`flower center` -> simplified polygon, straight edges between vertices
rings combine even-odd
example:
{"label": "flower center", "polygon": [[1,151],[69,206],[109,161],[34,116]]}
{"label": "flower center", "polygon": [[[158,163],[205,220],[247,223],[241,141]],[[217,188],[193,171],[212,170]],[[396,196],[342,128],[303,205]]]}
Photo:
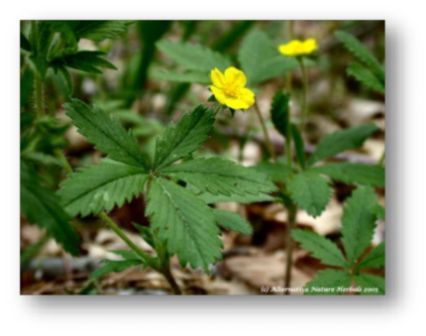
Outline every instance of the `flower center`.
{"label": "flower center", "polygon": [[226,95],[230,97],[235,98],[238,96],[238,90],[236,86],[234,85],[226,85],[223,90]]}

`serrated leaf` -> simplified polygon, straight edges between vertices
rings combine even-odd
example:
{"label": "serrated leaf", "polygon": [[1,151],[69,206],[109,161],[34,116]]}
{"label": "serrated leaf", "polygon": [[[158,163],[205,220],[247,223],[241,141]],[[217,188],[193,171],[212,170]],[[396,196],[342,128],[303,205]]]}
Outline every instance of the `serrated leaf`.
{"label": "serrated leaf", "polygon": [[377,203],[377,197],[374,191],[369,187],[358,187],[352,194],[350,198],[346,201],[342,218],[342,239],[348,261],[354,263],[362,254],[368,246],[370,246],[375,226],[376,216],[375,211],[375,207]]}
{"label": "serrated leaf", "polygon": [[382,242],[371,250],[362,260],[358,266],[359,269],[368,268],[381,268],[385,266],[385,244],[386,243]]}
{"label": "serrated leaf", "polygon": [[349,163],[344,162],[340,163],[330,163],[311,169],[314,171],[328,176],[334,180],[350,184],[356,184],[377,187],[384,187],[385,183],[385,170],[383,166],[362,164],[358,163]]}
{"label": "serrated leaf", "polygon": [[296,157],[302,169],[304,169],[306,166],[305,154],[304,141],[302,136],[299,130],[296,125],[292,124],[290,125],[291,135],[293,140],[296,153]]}
{"label": "serrated leaf", "polygon": [[116,67],[111,63],[104,58],[105,54],[99,51],[77,51],[76,53],[64,55],[57,57],[50,61],[50,65],[55,69],[59,69],[65,67],[67,67],[85,72],[98,74],[102,73],[102,68],[116,69]]}
{"label": "serrated leaf", "polygon": [[378,130],[377,126],[373,124],[366,124],[357,126],[347,129],[337,131],[326,136],[320,141],[308,162],[310,165],[327,158],[332,157],[344,151],[360,147],[366,139]]}
{"label": "serrated leaf", "polygon": [[97,42],[101,41],[105,39],[114,39],[118,38],[127,32],[129,26],[133,23],[132,21],[116,20],[85,20],[75,21],[72,20],[68,21],[62,21],[70,27],[78,39],[81,38],[86,38]]}
{"label": "serrated leaf", "polygon": [[355,281],[357,285],[361,287],[362,293],[362,295],[384,295],[385,293],[385,279],[382,277],[370,274],[363,273],[355,277]]}
{"label": "serrated leaf", "polygon": [[362,62],[370,68],[373,72],[379,76],[384,79],[385,75],[385,72],[383,67],[374,56],[356,37],[349,33],[342,31],[337,31],[335,34],[336,38],[345,45],[346,48],[356,57]]}
{"label": "serrated leaf", "polygon": [[384,93],[385,91],[384,83],[383,83],[368,69],[357,63],[349,65],[346,71],[348,75],[353,77],[366,87],[380,93]]}
{"label": "serrated leaf", "polygon": [[208,204],[221,203],[231,202],[235,202],[243,204],[248,204],[257,202],[261,202],[274,201],[274,197],[267,194],[260,194],[252,195],[248,194],[244,195],[238,194],[224,195],[218,194],[214,194],[207,192],[202,192],[195,188],[193,188],[194,192],[197,196],[199,198]]}
{"label": "serrated leaf", "polygon": [[210,158],[199,158],[192,160],[183,162],[177,165],[170,166],[162,170],[162,173],[172,176],[194,186],[198,189],[213,194],[222,194],[228,196],[235,194],[244,195],[255,195],[274,191],[276,188],[272,182],[264,175],[254,169],[241,166],[231,161],[216,157]]}
{"label": "serrated leaf", "polygon": [[42,186],[35,171],[25,162],[21,161],[21,185],[20,200],[21,210],[30,222],[36,224],[47,231],[66,251],[74,255],[79,255],[79,237],[73,228],[70,224],[71,219],[58,202],[54,192]]}
{"label": "serrated leaf", "polygon": [[287,186],[290,196],[295,203],[313,217],[317,217],[323,212],[331,197],[332,191],[326,179],[320,175],[312,171],[305,171],[296,175],[288,181]]}
{"label": "serrated leaf", "polygon": [[185,83],[192,83],[209,84],[211,81],[207,72],[189,71],[191,72],[180,73],[168,71],[161,69],[152,69],[151,75],[154,79],[159,80],[171,81]]}
{"label": "serrated leaf", "polygon": [[271,118],[275,128],[282,136],[286,138],[286,141],[288,141],[289,135],[289,102],[290,98],[289,95],[279,91],[275,95],[272,101],[271,106]]}
{"label": "serrated leaf", "polygon": [[305,295],[328,295],[345,294],[345,289],[348,289],[351,285],[351,279],[350,275],[345,271],[328,269],[319,271],[312,280],[305,285]]}
{"label": "serrated leaf", "polygon": [[247,34],[243,40],[239,51],[238,58],[243,70],[247,76],[249,83],[253,85],[275,77],[283,76],[287,72],[297,68],[298,64],[294,58],[288,58],[279,54],[277,47],[264,31],[254,30]]}
{"label": "serrated leaf", "polygon": [[212,110],[199,104],[191,113],[185,114],[176,124],[172,124],[167,127],[163,135],[158,138],[156,142],[154,165],[155,168],[159,168],[164,167],[186,156],[191,154],[206,141],[213,127],[214,121],[214,114]]}
{"label": "serrated leaf", "polygon": [[292,238],[300,243],[303,248],[309,252],[315,257],[319,259],[324,264],[334,266],[346,267],[346,261],[342,253],[337,246],[333,242],[326,238],[316,233],[307,230],[295,229],[291,231]]}
{"label": "serrated leaf", "polygon": [[216,223],[223,228],[242,233],[243,234],[247,235],[251,235],[253,230],[251,226],[246,220],[236,213],[228,211],[217,209],[213,210],[214,214]]}
{"label": "serrated leaf", "polygon": [[61,184],[61,188],[58,193],[67,212],[74,216],[79,214],[84,217],[90,214],[96,215],[103,210],[110,211],[116,206],[122,206],[125,202],[129,202],[135,196],[143,192],[143,189],[147,176],[146,172],[141,168],[120,163],[109,160],[105,160],[97,165],[92,165],[81,169],[73,173]]}
{"label": "serrated leaf", "polygon": [[222,70],[226,69],[231,64],[227,57],[204,46],[187,42],[183,42],[177,43],[166,40],[157,41],[157,46],[160,50],[179,65],[183,66],[187,70],[194,70],[208,73],[209,72],[216,67]]}
{"label": "serrated leaf", "polygon": [[278,162],[270,162],[264,161],[257,164],[254,168],[258,171],[264,174],[270,178],[274,182],[287,183],[289,179],[293,173],[291,167],[285,164]]}
{"label": "serrated leaf", "polygon": [[142,167],[148,167],[145,158],[140,149],[136,139],[128,132],[127,132],[119,122],[108,114],[95,107],[91,107],[80,100],[72,98],[69,103],[64,104],[67,115],[71,118],[81,134],[87,138],[92,143],[101,151],[107,154],[111,159],[131,165]]}
{"label": "serrated leaf", "polygon": [[221,256],[221,250],[222,244],[219,238],[219,229],[215,222],[214,216],[212,211],[202,200],[198,198],[190,191],[168,180],[161,178],[156,178],[151,181],[150,188],[148,192],[148,199],[147,214],[150,218],[153,231],[157,230],[159,238],[166,242],[168,251],[171,255],[176,254],[182,266],[186,266],[188,264],[194,268],[202,268],[208,271],[211,264],[218,260]]}

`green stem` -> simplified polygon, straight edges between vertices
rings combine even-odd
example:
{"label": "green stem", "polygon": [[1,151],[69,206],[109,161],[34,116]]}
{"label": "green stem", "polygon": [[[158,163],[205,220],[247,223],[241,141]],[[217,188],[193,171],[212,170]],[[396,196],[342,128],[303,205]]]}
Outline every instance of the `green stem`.
{"label": "green stem", "polygon": [[255,102],[254,107],[254,109],[259,119],[263,133],[264,133],[265,141],[267,147],[269,152],[269,154],[273,161],[275,161],[276,158],[274,149],[272,145],[272,143],[270,139],[269,133],[266,126],[264,119],[259,109],[257,104]]}
{"label": "green stem", "polygon": [[308,81],[306,69],[303,57],[299,58],[298,59],[301,70],[302,76],[303,88],[301,106],[301,128],[302,132],[304,131],[308,116],[307,96],[308,88]]}
{"label": "green stem", "polygon": [[170,268],[170,264],[168,260],[167,263],[166,267],[163,268],[162,272],[161,272],[168,282],[173,291],[174,294],[177,295],[182,295],[182,292],[173,275]]}
{"label": "green stem", "polygon": [[294,229],[296,221],[297,207],[295,206],[288,206],[288,231],[286,249],[286,266],[284,284],[285,291],[284,292],[285,295],[289,295],[291,293],[288,289],[291,285],[292,274],[293,260],[293,256],[294,244],[293,240],[291,236],[291,231]]}
{"label": "green stem", "polygon": [[63,151],[59,149],[55,151],[56,155],[61,162],[63,167],[67,174],[69,174],[73,173],[73,169],[65,155]]}

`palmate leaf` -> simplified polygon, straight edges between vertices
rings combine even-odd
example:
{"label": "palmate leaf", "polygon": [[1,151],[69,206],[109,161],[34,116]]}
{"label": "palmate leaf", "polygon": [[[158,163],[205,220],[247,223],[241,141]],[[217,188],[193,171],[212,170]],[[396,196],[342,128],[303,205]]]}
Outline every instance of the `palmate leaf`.
{"label": "palmate leaf", "polygon": [[131,165],[142,167],[147,167],[146,160],[140,149],[136,139],[128,132],[127,132],[119,122],[108,114],[95,107],[91,107],[78,99],[71,98],[70,102],[65,104],[67,114],[78,128],[79,132],[84,136],[101,151],[106,153],[111,159]]}
{"label": "palmate leaf", "polygon": [[77,171],[68,176],[66,180],[62,182],[61,187],[58,193],[67,212],[74,216],[79,214],[84,217],[91,214],[95,215],[103,210],[110,211],[115,206],[121,206],[143,191],[144,184],[147,178],[145,170],[141,168],[120,163],[109,160],[105,160],[98,165],[92,165]]}
{"label": "palmate leaf", "polygon": [[227,195],[219,194],[214,194],[207,192],[198,190],[192,186],[189,186],[190,189],[193,189],[194,194],[203,201],[208,204],[222,203],[231,202],[235,202],[243,204],[248,204],[257,202],[261,202],[274,201],[274,197],[267,194],[261,194],[263,193],[255,194],[244,194],[246,195],[236,194]]}
{"label": "palmate leaf", "polygon": [[327,205],[331,197],[332,191],[326,179],[317,173],[312,171],[303,171],[292,178],[288,180],[287,186],[290,196],[295,203],[313,217],[319,216],[323,211]]}
{"label": "palmate leaf", "polygon": [[365,86],[375,91],[380,93],[384,93],[385,89],[384,84],[367,68],[357,63],[349,65],[347,69],[347,74],[353,77],[360,82]]}
{"label": "palmate leaf", "polygon": [[271,118],[274,125],[277,131],[281,133],[282,136],[286,138],[286,141],[289,140],[288,138],[290,130],[289,127],[289,102],[290,98],[288,94],[285,94],[281,92],[277,92],[274,97],[272,101],[271,108]]}
{"label": "palmate leaf", "polygon": [[342,238],[347,258],[350,263],[354,263],[362,254],[369,245],[370,245],[375,226],[376,216],[375,209],[377,202],[377,197],[374,191],[369,187],[359,187],[353,192],[351,196],[346,202],[344,207],[344,211],[342,219]]}
{"label": "palmate leaf", "polygon": [[357,184],[376,187],[384,187],[385,183],[385,171],[383,166],[354,163],[349,163],[343,162],[341,163],[328,163],[312,169],[312,170],[326,175],[335,180],[350,184]]}
{"label": "palmate leaf", "polygon": [[184,157],[193,153],[200,145],[206,141],[213,127],[214,121],[214,114],[212,110],[201,105],[199,105],[190,113],[185,114],[176,124],[169,125],[162,136],[160,136],[156,143],[154,162],[154,167],[159,168],[164,167]]}
{"label": "palmate leaf", "polygon": [[351,277],[349,273],[345,271],[339,270],[328,269],[319,271],[312,280],[305,285],[305,295],[329,295],[344,294],[345,290],[343,289],[348,289],[351,285]]}
{"label": "palmate leaf", "polygon": [[342,31],[337,31],[335,34],[336,38],[345,45],[346,48],[356,57],[367,66],[371,69],[372,72],[376,74],[379,78],[383,80],[385,76],[385,72],[383,67],[374,56],[356,37],[349,33]]}
{"label": "palmate leaf", "polygon": [[385,244],[386,243],[382,242],[371,250],[362,260],[358,266],[359,269],[368,268],[381,268],[385,266]]}
{"label": "palmate leaf", "polygon": [[307,230],[295,229],[291,233],[293,239],[300,243],[303,248],[309,252],[315,257],[319,259],[324,264],[334,266],[346,267],[346,261],[342,253],[334,243],[328,239],[316,233]]}
{"label": "palmate leaf", "polygon": [[362,273],[355,277],[355,281],[357,285],[361,287],[362,292],[360,292],[364,295],[381,295],[385,294],[385,280],[383,277],[370,274]]}
{"label": "palmate leaf", "polygon": [[216,223],[220,226],[226,229],[232,230],[246,235],[250,235],[253,230],[250,224],[246,220],[236,213],[219,209],[214,209],[213,211],[215,218]]}
{"label": "palmate leaf", "polygon": [[208,192],[212,194],[222,194],[227,196],[235,194],[244,195],[257,195],[274,191],[276,188],[272,182],[268,180],[267,176],[260,173],[254,169],[243,167],[231,161],[216,157],[210,158],[199,158],[168,167],[162,170],[162,173],[182,180],[200,190]]}
{"label": "palmate leaf", "polygon": [[204,46],[187,42],[179,43],[173,42],[166,40],[157,41],[157,46],[160,50],[179,65],[183,67],[187,70],[193,70],[207,73],[216,67],[222,70],[231,65],[229,59],[223,55]]}
{"label": "palmate leaf", "polygon": [[41,185],[36,172],[26,163],[22,160],[21,165],[21,190],[20,194],[21,198],[20,202],[22,214],[23,212],[30,222],[38,225],[43,228],[68,252],[74,255],[78,255],[79,251],[79,238],[77,234],[70,224],[71,219],[58,202],[54,193],[50,190]]}
{"label": "palmate leaf", "polygon": [[72,54],[62,55],[51,60],[50,64],[54,69],[59,70],[63,69],[67,67],[78,70],[90,73],[98,74],[102,73],[102,68],[116,69],[116,67],[111,63],[104,58],[105,53],[98,51],[78,51]]}
{"label": "palmate leaf", "polygon": [[219,238],[219,229],[215,222],[215,218],[211,209],[206,204],[187,189],[180,186],[168,180],[161,178],[155,178],[151,181],[148,193],[148,205],[146,210],[151,222],[152,229],[157,232],[160,239],[166,242],[169,253],[178,255],[181,265],[185,266],[188,264],[194,268],[202,268],[208,271],[211,264],[218,260],[221,256],[221,252],[222,244]]}
{"label": "palmate leaf", "polygon": [[373,124],[366,124],[357,126],[347,129],[337,131],[326,136],[320,141],[308,162],[310,165],[327,158],[332,157],[346,150],[360,147],[366,139],[378,130],[377,126]]}
{"label": "palmate leaf", "polygon": [[295,59],[285,57],[279,54],[277,47],[264,32],[257,30],[253,30],[243,39],[238,56],[239,61],[243,70],[247,76],[250,84],[256,84],[269,79],[283,75],[287,72],[294,69],[299,65]]}

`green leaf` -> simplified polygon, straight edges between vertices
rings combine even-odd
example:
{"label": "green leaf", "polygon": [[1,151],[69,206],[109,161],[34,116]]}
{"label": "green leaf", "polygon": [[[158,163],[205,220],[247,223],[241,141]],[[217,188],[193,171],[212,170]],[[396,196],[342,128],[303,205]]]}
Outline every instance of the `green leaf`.
{"label": "green leaf", "polygon": [[295,59],[285,57],[279,54],[277,47],[268,36],[268,35],[261,31],[257,30],[254,30],[245,36],[239,51],[238,58],[243,70],[247,76],[250,84],[256,84],[272,78],[282,76],[287,72],[297,68],[298,64]]}
{"label": "green leaf", "polygon": [[286,138],[286,141],[289,140],[289,104],[290,96],[282,92],[278,91],[275,95],[272,101],[271,108],[271,118],[274,125],[277,131],[281,133],[282,136]]}
{"label": "green leaf", "polygon": [[277,183],[279,182],[283,183],[287,183],[289,179],[292,175],[292,169],[286,164],[281,163],[277,162],[275,163],[264,161],[256,165],[254,168],[258,171],[264,174],[269,177],[272,181]]}
{"label": "green leaf", "polygon": [[188,186],[192,189],[194,189],[194,192],[197,196],[199,198],[208,204],[221,203],[231,202],[235,202],[243,204],[248,204],[258,202],[274,201],[274,197],[267,194],[258,194],[254,195],[250,194],[243,195],[239,194],[224,195],[220,194],[214,194],[207,192],[203,192],[197,189],[192,186]]}
{"label": "green leaf", "polygon": [[222,194],[227,196],[235,194],[246,195],[256,195],[271,192],[276,189],[274,185],[266,176],[251,168],[246,168],[228,160],[216,157],[210,158],[199,158],[168,167],[162,170],[162,173],[170,175],[196,187],[197,189],[208,192],[212,194]]}
{"label": "green leaf", "polygon": [[214,214],[216,223],[220,226],[226,229],[232,230],[243,234],[248,235],[252,234],[252,228],[250,224],[246,220],[236,213],[218,209],[213,210]]}
{"label": "green leaf", "polygon": [[328,295],[345,294],[345,289],[350,288],[351,284],[351,279],[350,274],[345,271],[329,269],[319,271],[312,280],[305,285],[305,295]]}
{"label": "green leaf", "polygon": [[340,163],[330,163],[311,169],[311,170],[328,176],[334,180],[350,184],[357,184],[376,187],[384,187],[385,183],[385,170],[383,166],[362,164],[358,163],[349,163],[344,162]]}
{"label": "green leaf", "polygon": [[125,259],[123,260],[104,260],[101,266],[93,272],[91,273],[90,278],[92,280],[97,280],[102,277],[110,273],[114,273],[121,272],[129,268],[143,264],[142,263],[142,261],[138,259]]}
{"label": "green leaf", "polygon": [[70,223],[71,219],[58,202],[54,193],[50,190],[41,185],[37,173],[25,162],[21,160],[21,185],[20,200],[21,210],[30,222],[36,224],[47,231],[58,243],[62,245],[65,250],[73,255],[79,255],[79,243],[80,239]]}
{"label": "green leaf", "polygon": [[66,24],[71,28],[75,35],[77,39],[84,38],[92,40],[97,42],[101,41],[105,39],[115,39],[120,37],[127,32],[129,26],[133,23],[132,21],[116,20],[87,20],[75,21],[72,20],[68,21],[62,21]]}
{"label": "green leaf", "polygon": [[291,135],[293,139],[295,147],[296,155],[298,161],[302,169],[306,168],[305,155],[304,142],[301,134],[298,129],[296,125],[292,124],[290,125],[291,129]]}
{"label": "green leaf", "polygon": [[215,222],[213,211],[201,200],[188,190],[168,180],[161,178],[156,178],[151,181],[150,188],[148,192],[148,200],[147,213],[151,221],[152,229],[157,232],[160,239],[166,242],[169,253],[177,255],[182,266],[186,266],[188,264],[194,268],[202,268],[207,272],[211,264],[221,258],[221,250],[222,244],[219,238],[219,229]]}
{"label": "green leaf", "polygon": [[300,243],[303,248],[309,252],[315,257],[319,259],[324,264],[334,266],[346,267],[346,261],[342,253],[337,246],[333,242],[326,238],[316,233],[307,230],[295,229],[291,231],[292,238]]}
{"label": "green leaf", "polygon": [[385,293],[385,280],[383,277],[377,276],[370,274],[363,273],[355,277],[355,281],[357,285],[361,287],[363,296],[364,295],[384,295]]}
{"label": "green leaf", "polygon": [[345,204],[342,220],[342,227],[343,243],[348,261],[354,263],[370,245],[374,231],[376,218],[375,209],[377,202],[377,197],[374,191],[369,187],[358,187],[352,194]]}
{"label": "green leaf", "polygon": [[55,69],[60,69],[66,67],[72,68],[78,70],[90,73],[98,74],[102,73],[102,68],[116,69],[116,67],[111,63],[104,58],[105,54],[99,51],[79,51],[72,54],[63,55],[55,58],[51,60],[50,65]]}
{"label": "green leaf", "polygon": [[287,184],[287,187],[291,197],[298,206],[308,212],[311,216],[316,217],[320,215],[323,212],[329,201],[331,196],[332,190],[328,184],[326,179],[317,173],[310,171],[304,171],[291,178]]}
{"label": "green leaf", "polygon": [[151,75],[154,79],[159,80],[171,81],[185,83],[192,83],[209,84],[211,81],[209,77],[208,73],[204,72],[193,71],[182,73],[172,72],[161,69],[152,69]]}
{"label": "green leaf", "polygon": [[363,259],[358,266],[359,269],[368,268],[381,268],[385,266],[385,244],[386,243],[382,242],[371,250]]}
{"label": "green leaf", "polygon": [[308,162],[311,165],[319,161],[336,155],[344,151],[360,147],[366,139],[378,130],[377,126],[373,124],[366,124],[357,126],[347,129],[337,131],[326,136],[320,141]]}
{"label": "green leaf", "polygon": [[126,202],[128,202],[137,195],[143,192],[143,189],[147,176],[146,172],[141,168],[120,163],[108,160],[104,160],[100,164],[88,166],[73,173],[61,184],[61,188],[58,193],[67,212],[74,216],[78,214],[84,217],[90,214],[96,215],[103,210],[110,211],[116,206],[120,207]]}
{"label": "green leaf", "polygon": [[357,63],[349,65],[346,71],[348,75],[353,77],[366,87],[380,93],[384,93],[385,91],[384,83],[383,83],[367,68]]}
{"label": "green leaf", "polygon": [[159,168],[164,167],[191,154],[203,144],[207,139],[213,127],[215,118],[212,110],[201,105],[199,105],[190,113],[185,114],[176,124],[172,124],[167,127],[163,135],[157,139],[155,152],[154,167]]}
{"label": "green leaf", "polygon": [[216,67],[222,70],[231,65],[231,64],[227,57],[204,46],[187,42],[183,42],[177,43],[166,40],[160,40],[157,44],[157,46],[160,50],[179,65],[183,66],[187,70],[193,70],[203,72],[209,72]]}
{"label": "green leaf", "polygon": [[367,66],[377,75],[381,78],[385,78],[385,72],[383,67],[369,50],[353,35],[343,31],[338,31],[334,34],[338,40],[343,43],[346,48],[356,57]]}
{"label": "green leaf", "polygon": [[78,99],[71,98],[70,102],[65,104],[67,114],[78,128],[79,132],[83,135],[101,151],[109,155],[111,159],[132,165],[137,166],[147,167],[145,158],[140,149],[136,139],[124,129],[121,123],[106,113],[95,107],[91,107]]}

